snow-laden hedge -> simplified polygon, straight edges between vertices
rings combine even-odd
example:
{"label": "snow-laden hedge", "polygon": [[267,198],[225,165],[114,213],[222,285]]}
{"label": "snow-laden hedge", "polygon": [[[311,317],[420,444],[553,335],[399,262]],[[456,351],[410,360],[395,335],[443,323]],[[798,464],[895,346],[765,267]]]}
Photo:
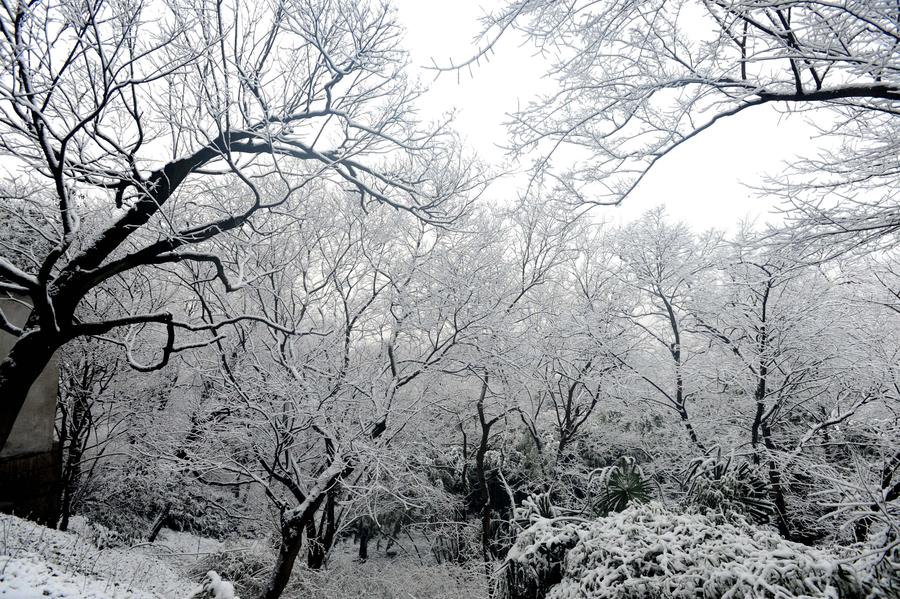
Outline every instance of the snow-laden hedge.
{"label": "snow-laden hedge", "polygon": [[513,599],[650,598],[793,598],[804,597],[853,599],[871,596],[861,576],[826,552],[784,540],[775,533],[746,524],[717,521],[704,515],[672,513],[656,503],[631,506],[623,511],[594,521],[560,518],[534,518],[532,523],[519,537],[506,558],[503,585],[506,596]]}

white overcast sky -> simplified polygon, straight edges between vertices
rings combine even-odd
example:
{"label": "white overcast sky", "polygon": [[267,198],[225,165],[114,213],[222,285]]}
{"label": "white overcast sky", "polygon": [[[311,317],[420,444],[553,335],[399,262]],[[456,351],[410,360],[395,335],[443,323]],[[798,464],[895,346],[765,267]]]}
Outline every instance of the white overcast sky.
{"label": "white overcast sky", "polygon": [[[778,219],[768,214],[774,204],[756,196],[744,184],[755,184],[765,172],[774,175],[780,172],[782,164],[801,154],[808,155],[816,150],[815,130],[799,116],[787,118],[766,107],[761,107],[724,121],[689,142],[661,161],[622,206],[615,208],[599,208],[601,215],[618,222],[630,220],[656,205],[663,204],[674,218],[688,222],[696,229],[733,228],[741,218],[752,217],[761,222]],[[508,113],[543,89],[552,89],[553,81],[543,77],[544,63],[520,37],[507,36],[487,62],[459,74],[444,73],[434,81],[434,72],[425,70],[434,60],[445,65],[452,58],[457,63],[472,55],[476,48],[474,41],[479,29],[478,19],[485,11],[500,4],[499,0],[393,0],[400,21],[407,30],[406,42],[414,67],[422,69],[419,76],[430,89],[423,106],[423,116],[436,116],[452,108],[457,110],[456,128],[481,157],[493,161],[503,161],[506,134],[503,124]],[[504,185],[497,193],[509,193]]]}

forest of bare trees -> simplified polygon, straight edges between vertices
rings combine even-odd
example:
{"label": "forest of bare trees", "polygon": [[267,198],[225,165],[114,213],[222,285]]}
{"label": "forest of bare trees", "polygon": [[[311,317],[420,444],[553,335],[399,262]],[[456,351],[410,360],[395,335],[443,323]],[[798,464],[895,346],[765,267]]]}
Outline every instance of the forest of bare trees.
{"label": "forest of bare trees", "polygon": [[[440,78],[478,70],[512,36],[542,56],[555,91],[511,108],[506,147],[525,172],[511,192],[495,183],[504,167],[480,159],[447,119],[428,121],[418,109],[429,93],[403,51],[403,30],[390,3],[336,0],[4,1],[0,26],[0,326],[10,349],[0,363],[0,451],[6,445],[39,377],[57,376],[53,513],[41,520],[71,537],[139,552],[174,543],[176,533],[222,545],[174,565],[180,597],[328,597],[890,597],[900,591],[900,208],[900,8],[895,1],[515,0],[488,5],[471,54],[433,62],[426,72]],[[778,213],[701,230],[659,206],[623,223],[606,218],[602,206],[624,204],[656,164],[721,122],[764,105],[813,123],[827,144],[760,183],[755,193],[778,200]],[[0,593],[6,559],[12,579],[42,550],[0,540]]]}

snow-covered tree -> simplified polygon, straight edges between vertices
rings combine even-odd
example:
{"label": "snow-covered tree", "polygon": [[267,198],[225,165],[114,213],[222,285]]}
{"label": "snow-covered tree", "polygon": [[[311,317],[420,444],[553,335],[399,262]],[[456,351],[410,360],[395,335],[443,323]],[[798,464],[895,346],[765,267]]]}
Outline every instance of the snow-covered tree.
{"label": "snow-covered tree", "polygon": [[642,347],[648,359],[641,365],[626,364],[649,388],[648,399],[672,410],[681,421],[692,444],[701,451],[705,451],[705,446],[690,417],[689,404],[703,389],[696,376],[691,376],[692,363],[703,350],[689,340],[694,331],[690,308],[696,296],[702,296],[700,285],[705,272],[712,268],[719,238],[717,234],[709,233],[697,236],[685,225],[668,223],[663,209],[656,209],[622,230],[617,245],[622,266],[618,274],[639,293],[639,299],[624,316],[643,333],[645,341]]}
{"label": "snow-covered tree", "polygon": [[[3,215],[29,236],[26,241],[3,239],[0,261],[0,292],[25,297],[34,310],[23,327],[1,318],[0,326],[18,340],[0,367],[0,447],[5,442],[30,386],[56,349],[78,336],[129,335],[137,327],[156,329],[161,341],[152,364],[133,364],[143,370],[162,367],[175,355],[229,323],[190,321],[176,304],[152,312],[128,307],[115,318],[91,318],[81,312],[81,301],[125,276],[156,277],[155,273],[191,262],[203,279],[214,279],[227,291],[239,290],[269,273],[247,269],[254,261],[254,247],[274,233],[271,221],[305,203],[315,203],[323,188],[353,192],[362,205],[388,205],[429,221],[450,222],[466,203],[473,163],[461,160],[455,138],[443,124],[419,125],[410,109],[420,90],[404,76],[399,29],[388,6],[365,2],[192,2],[155,4],[64,1],[36,4],[8,2],[0,15],[0,81],[0,153],[4,158]],[[260,320],[260,315],[239,313],[233,320]]]}
{"label": "snow-covered tree", "polygon": [[787,113],[808,112],[830,143],[829,150],[793,163],[790,175],[767,184],[767,191],[781,193],[792,211],[791,233],[857,243],[874,239],[891,240],[900,226],[897,201],[900,92],[897,6],[889,0],[855,0],[837,3],[795,0],[773,2],[704,0],[596,1],[511,0],[484,18],[481,48],[470,60],[436,67],[454,70],[490,57],[499,39],[510,32],[522,33],[549,60],[548,75],[556,81],[553,91],[528,103],[514,114],[510,126],[512,147],[523,156],[537,150],[540,170],[560,181],[559,200],[576,204],[616,204],[629,194],[654,165],[682,145],[731,116],[765,105]]}

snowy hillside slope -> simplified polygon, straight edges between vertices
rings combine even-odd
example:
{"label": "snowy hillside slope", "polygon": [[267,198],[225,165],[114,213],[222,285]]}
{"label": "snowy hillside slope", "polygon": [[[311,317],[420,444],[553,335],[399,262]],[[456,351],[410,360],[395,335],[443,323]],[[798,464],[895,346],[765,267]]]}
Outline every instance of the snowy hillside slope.
{"label": "snowy hillside slope", "polygon": [[67,571],[60,566],[46,562],[38,554],[31,553],[18,557],[0,556],[0,599],[60,599],[67,598],[90,599],[158,599],[161,595],[141,589],[132,588],[107,580]]}
{"label": "snowy hillside slope", "polygon": [[29,599],[33,597],[78,597],[103,599],[175,597],[185,595],[194,584],[181,579],[175,570],[160,559],[139,547],[102,548],[81,534],[50,529],[29,521],[7,515],[0,515],[0,599]]}

